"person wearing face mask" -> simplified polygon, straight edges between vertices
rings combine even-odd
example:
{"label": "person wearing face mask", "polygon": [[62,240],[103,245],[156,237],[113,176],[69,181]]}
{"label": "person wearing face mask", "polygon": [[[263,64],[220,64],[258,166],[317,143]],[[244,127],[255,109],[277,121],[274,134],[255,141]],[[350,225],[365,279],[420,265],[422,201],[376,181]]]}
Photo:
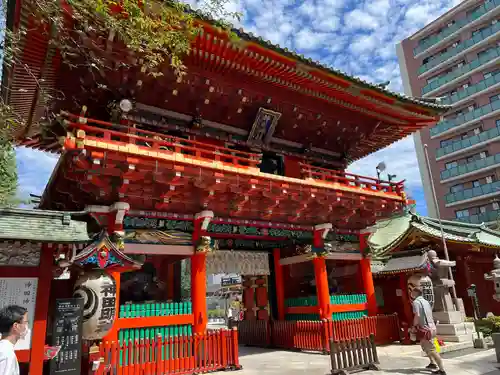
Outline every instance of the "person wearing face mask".
{"label": "person wearing face mask", "polygon": [[0,375],[19,375],[19,367],[14,347],[19,340],[25,338],[29,333],[27,308],[15,305],[11,305],[0,309],[0,333],[1,337],[0,342]]}

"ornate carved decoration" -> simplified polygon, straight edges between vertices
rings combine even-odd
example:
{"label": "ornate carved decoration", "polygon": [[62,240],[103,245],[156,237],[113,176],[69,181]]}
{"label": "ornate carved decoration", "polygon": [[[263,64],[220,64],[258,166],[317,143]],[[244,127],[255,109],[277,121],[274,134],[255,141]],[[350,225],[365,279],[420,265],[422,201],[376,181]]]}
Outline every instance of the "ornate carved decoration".
{"label": "ornate carved decoration", "polygon": [[119,232],[115,232],[111,237],[104,231],[99,235],[98,239],[88,246],[82,251],[74,256],[69,263],[82,267],[96,269],[109,269],[113,268],[120,269],[136,269],[140,268],[142,264],[130,258],[123,253],[124,244],[123,239],[123,233]]}
{"label": "ornate carved decoration", "polygon": [[0,242],[0,266],[6,266],[4,265],[15,266],[38,266],[40,261],[41,244],[28,242],[23,243],[17,242]]}

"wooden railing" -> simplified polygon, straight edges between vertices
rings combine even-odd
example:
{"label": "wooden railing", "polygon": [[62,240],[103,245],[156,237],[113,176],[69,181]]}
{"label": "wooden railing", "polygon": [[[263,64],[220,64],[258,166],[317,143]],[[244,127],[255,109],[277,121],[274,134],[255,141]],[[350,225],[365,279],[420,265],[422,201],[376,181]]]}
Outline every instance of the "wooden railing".
{"label": "wooden railing", "polygon": [[238,335],[236,329],[228,330],[221,329],[217,331],[212,331],[201,335],[195,334],[191,336],[179,336],[166,339],[161,337],[125,342],[121,344],[117,342],[104,342],[99,345],[101,362],[96,375],[146,374],[150,375],[177,374],[188,374],[241,368],[238,357]]}
{"label": "wooden railing", "polygon": [[[119,124],[83,117],[62,111],[65,126],[77,135],[77,139],[84,138],[96,141],[105,141],[123,147],[132,144],[146,151],[163,152],[169,154],[181,154],[188,158],[209,161],[213,161],[241,168],[253,168],[258,170],[262,155],[258,153],[245,152],[207,143],[186,139],[157,132],[141,129],[134,126]],[[390,182],[368,177],[360,176],[345,172],[317,167],[304,163],[300,163],[302,179],[308,179],[330,183],[336,183],[347,186],[355,187],[366,190],[383,192],[395,195],[403,195],[403,182]]]}
{"label": "wooden railing", "polygon": [[261,154],[245,152],[173,136],[151,131],[136,128],[132,126],[111,123],[82,117],[68,113],[62,113],[66,117],[65,124],[70,130],[84,130],[86,138],[93,139],[99,141],[111,141],[116,144],[124,146],[130,144],[134,144],[139,147],[143,147],[147,149],[169,153],[176,153],[191,157],[198,159],[211,160],[240,167],[249,167],[256,168],[261,162]]}
{"label": "wooden railing", "polygon": [[400,340],[400,328],[397,314],[384,315],[339,321],[242,321],[238,323],[239,340],[240,344],[265,347],[277,347],[287,349],[295,349],[325,352],[329,351],[329,343],[331,339],[336,341],[349,340],[375,335],[376,344],[389,344]]}
{"label": "wooden railing", "polygon": [[397,182],[391,182],[379,180],[374,178],[361,176],[345,172],[322,168],[303,163],[300,163],[302,179],[312,179],[327,182],[336,183],[377,191],[382,191],[390,193],[401,194],[404,188],[403,181]]}

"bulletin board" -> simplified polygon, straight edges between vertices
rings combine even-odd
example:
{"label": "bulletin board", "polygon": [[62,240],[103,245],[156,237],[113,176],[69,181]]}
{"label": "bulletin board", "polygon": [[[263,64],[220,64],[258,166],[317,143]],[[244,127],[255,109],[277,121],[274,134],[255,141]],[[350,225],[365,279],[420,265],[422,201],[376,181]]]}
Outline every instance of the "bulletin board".
{"label": "bulletin board", "polygon": [[[0,278],[0,308],[15,304],[24,307],[28,310],[29,326],[33,327],[34,318],[36,303],[36,297],[38,281],[38,278],[24,278],[13,277],[9,278]],[[31,337],[26,337],[18,341],[15,347],[15,350],[29,350],[31,347]]]}

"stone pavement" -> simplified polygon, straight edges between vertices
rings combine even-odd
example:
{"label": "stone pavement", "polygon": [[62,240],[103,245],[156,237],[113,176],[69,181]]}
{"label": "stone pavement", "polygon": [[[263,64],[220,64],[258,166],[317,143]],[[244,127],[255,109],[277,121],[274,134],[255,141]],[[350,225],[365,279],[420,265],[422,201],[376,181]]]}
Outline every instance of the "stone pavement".
{"label": "stone pavement", "polygon": [[[244,368],[233,375],[300,375],[304,374],[317,375],[330,374],[329,356],[319,354],[245,347],[240,347],[240,362]],[[415,352],[406,352],[395,346],[379,348],[379,355],[381,371],[364,371],[359,374],[366,375],[385,375],[430,374],[430,372],[423,369],[429,361]],[[488,350],[464,355],[457,358],[444,360],[448,375],[500,375],[500,370],[498,370],[494,350]]]}

